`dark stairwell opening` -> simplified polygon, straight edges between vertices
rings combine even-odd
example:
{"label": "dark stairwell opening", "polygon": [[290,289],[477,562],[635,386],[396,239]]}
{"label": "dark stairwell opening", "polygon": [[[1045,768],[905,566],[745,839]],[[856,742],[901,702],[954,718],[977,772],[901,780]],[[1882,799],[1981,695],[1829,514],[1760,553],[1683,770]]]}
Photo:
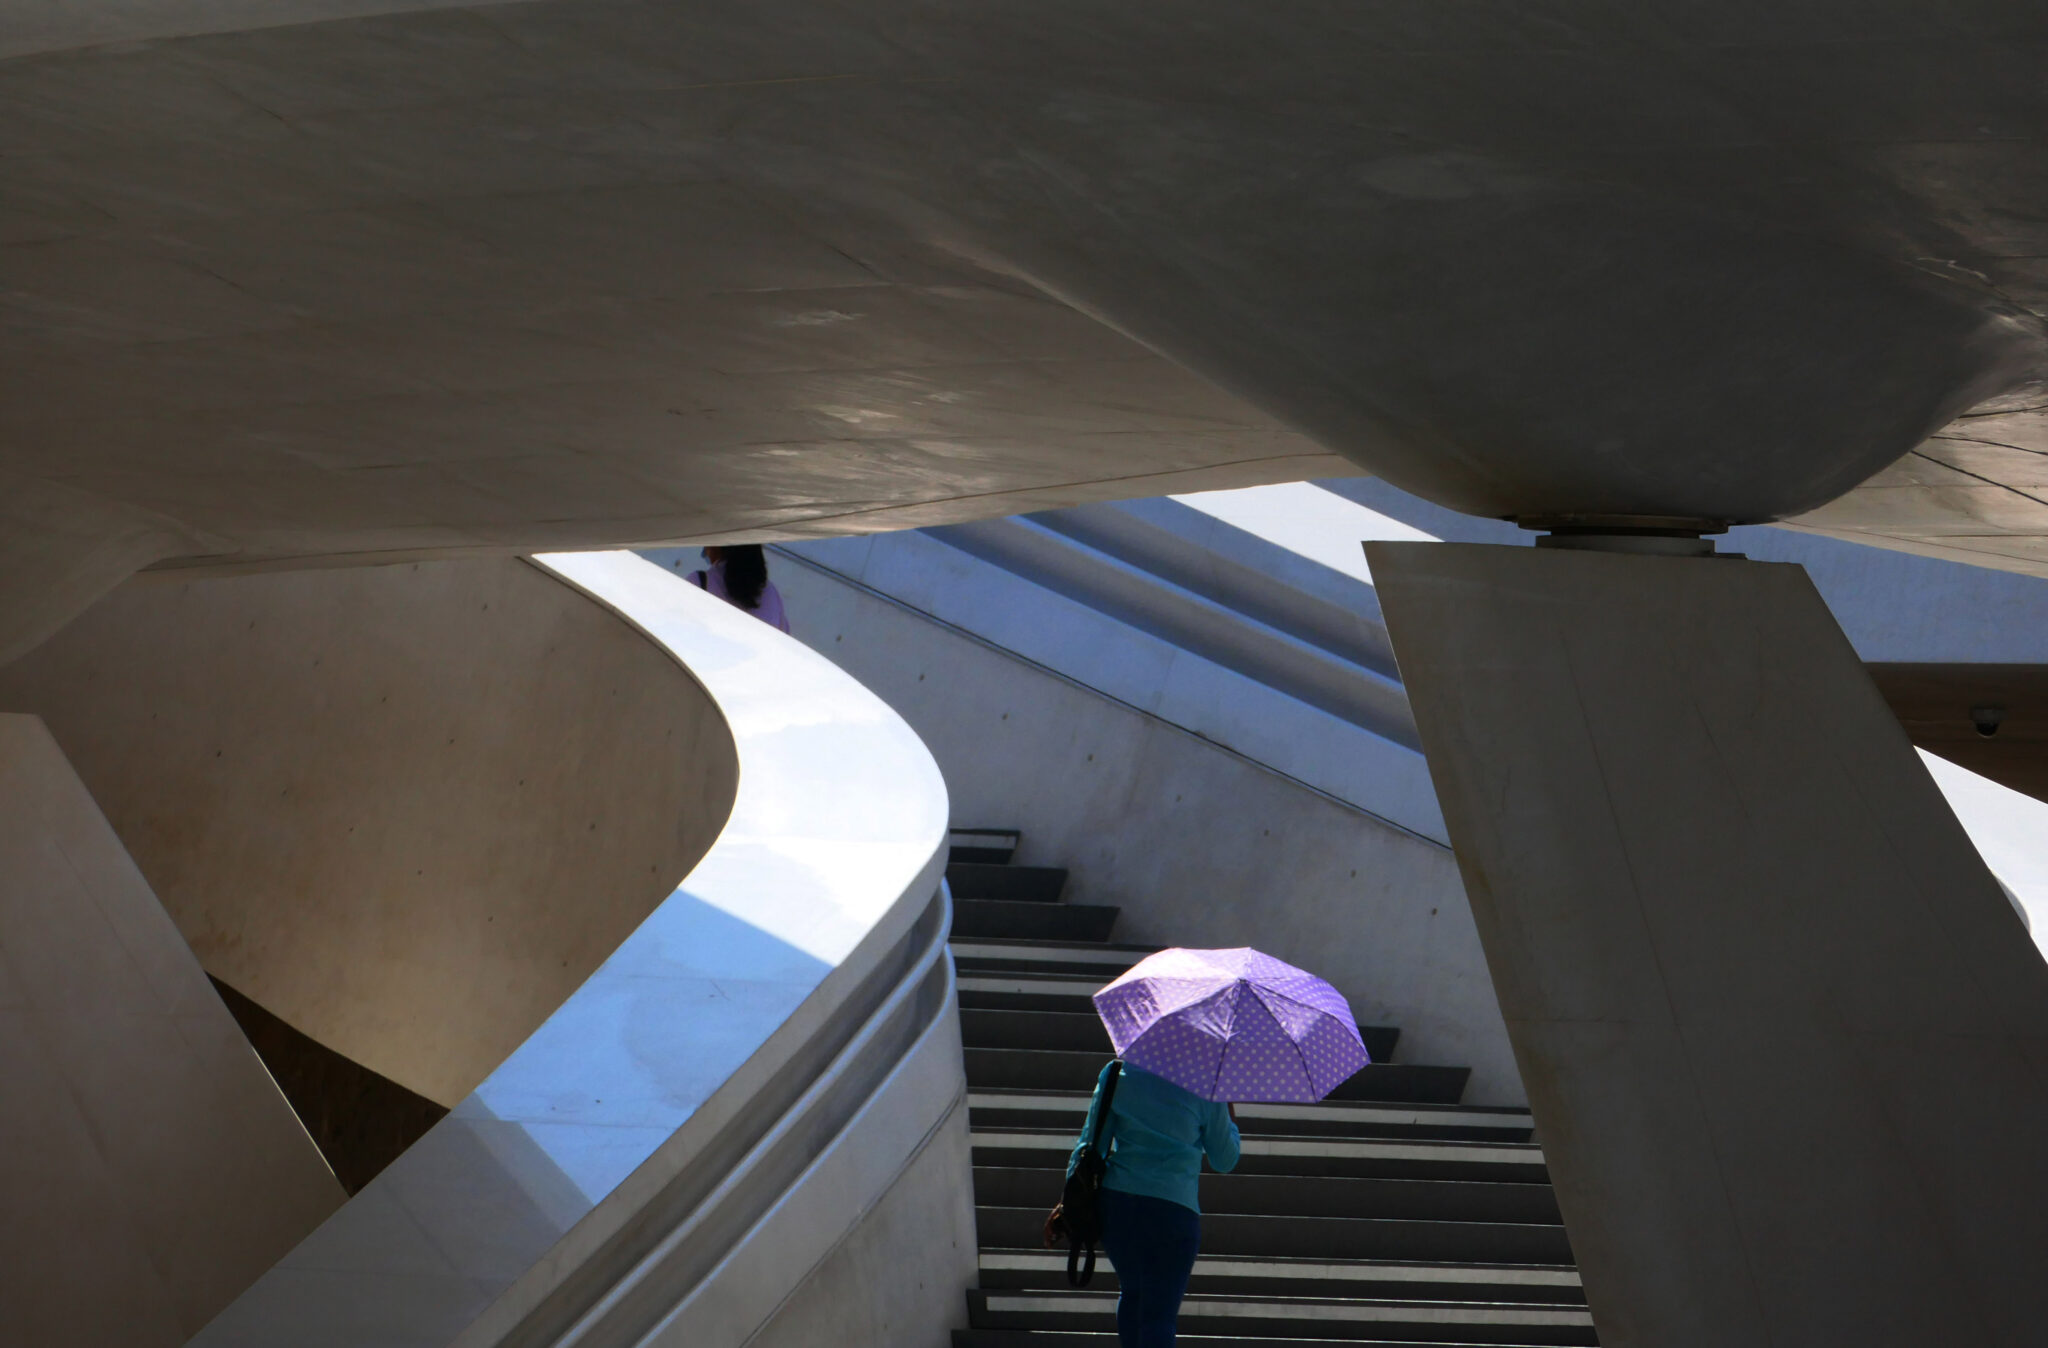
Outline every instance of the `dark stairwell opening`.
{"label": "dark stairwell opening", "polygon": [[447,1109],[310,1038],[218,978],[212,983],[347,1193],[353,1196],[443,1117]]}

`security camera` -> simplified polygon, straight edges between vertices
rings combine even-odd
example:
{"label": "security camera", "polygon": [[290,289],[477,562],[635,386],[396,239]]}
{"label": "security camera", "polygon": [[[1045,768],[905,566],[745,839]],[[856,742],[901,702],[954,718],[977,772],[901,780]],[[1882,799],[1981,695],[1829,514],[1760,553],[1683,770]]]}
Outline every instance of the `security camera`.
{"label": "security camera", "polygon": [[1970,709],[1970,718],[1979,736],[1990,738],[1996,734],[2004,718],[2005,713],[2003,707],[1989,706],[1977,706]]}

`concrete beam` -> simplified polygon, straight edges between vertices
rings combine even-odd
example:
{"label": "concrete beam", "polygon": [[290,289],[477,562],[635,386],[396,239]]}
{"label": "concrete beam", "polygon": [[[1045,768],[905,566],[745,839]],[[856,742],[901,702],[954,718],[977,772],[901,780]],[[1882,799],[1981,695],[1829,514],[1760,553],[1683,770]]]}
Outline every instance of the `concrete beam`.
{"label": "concrete beam", "polygon": [[2048,1084],[2048,969],[1801,569],[1766,564],[1463,545],[1369,544],[1367,552],[1603,1344],[1627,1345],[2034,1343],[2048,1317],[2048,1156],[2038,1144]]}

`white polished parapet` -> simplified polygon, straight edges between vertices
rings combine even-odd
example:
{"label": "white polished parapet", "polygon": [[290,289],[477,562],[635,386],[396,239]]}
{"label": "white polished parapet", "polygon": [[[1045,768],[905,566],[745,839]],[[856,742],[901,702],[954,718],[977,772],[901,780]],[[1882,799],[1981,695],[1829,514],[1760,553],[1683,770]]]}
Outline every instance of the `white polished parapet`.
{"label": "white polished parapet", "polygon": [[741,771],[731,816],[709,853],[619,950],[449,1116],[194,1340],[199,1345],[424,1345],[548,1341],[600,1310],[614,1282],[650,1257],[668,1228],[702,1221],[727,1174],[742,1174],[781,1139],[767,1135],[784,1117],[834,1118],[815,1098],[850,1057],[901,1054],[927,1039],[946,994],[938,886],[947,817],[945,788],[924,746],[888,708],[830,664],[768,627],[629,553],[547,556],[541,565],[636,625],[702,682],[729,726]]}

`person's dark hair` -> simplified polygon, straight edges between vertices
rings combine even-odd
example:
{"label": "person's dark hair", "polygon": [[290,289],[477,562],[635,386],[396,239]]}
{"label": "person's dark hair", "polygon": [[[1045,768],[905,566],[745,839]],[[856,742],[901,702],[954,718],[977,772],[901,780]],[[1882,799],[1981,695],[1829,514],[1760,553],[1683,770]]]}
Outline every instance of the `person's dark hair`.
{"label": "person's dark hair", "polygon": [[721,549],[720,556],[726,593],[730,600],[740,607],[750,610],[758,608],[768,579],[768,572],[762,547],[758,545],[728,545]]}

